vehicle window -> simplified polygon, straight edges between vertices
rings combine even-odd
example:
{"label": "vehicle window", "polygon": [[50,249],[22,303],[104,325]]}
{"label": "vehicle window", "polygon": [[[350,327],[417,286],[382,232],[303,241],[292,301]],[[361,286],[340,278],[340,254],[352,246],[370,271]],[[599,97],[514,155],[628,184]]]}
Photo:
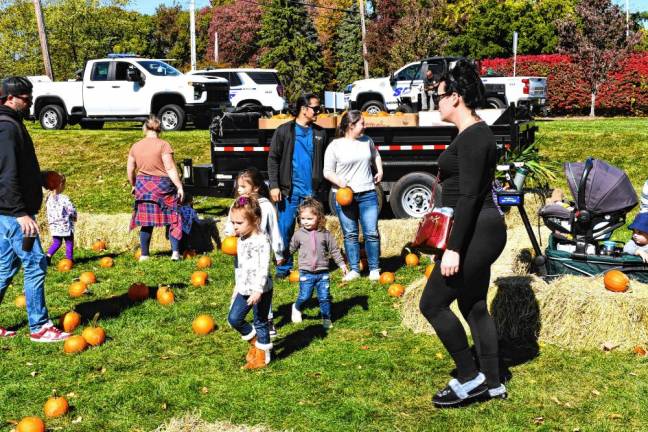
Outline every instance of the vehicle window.
{"label": "vehicle window", "polygon": [[433,77],[438,80],[442,75],[444,72],[444,67],[443,63],[439,62],[434,62],[436,63],[428,63],[427,68],[427,70],[431,70],[433,74]]}
{"label": "vehicle window", "polygon": [[421,70],[421,65],[418,63],[405,68],[399,72],[396,76],[396,80],[401,81],[408,81],[413,80],[422,79]]}
{"label": "vehicle window", "polygon": [[147,71],[151,74],[157,76],[177,76],[181,75],[181,72],[166,63],[162,61],[156,60],[143,60],[136,62],[139,64]]}
{"label": "vehicle window", "polygon": [[127,73],[128,69],[131,65],[131,63],[125,62],[116,62],[115,72],[115,76],[114,80],[119,81],[126,81],[127,79]]}
{"label": "vehicle window", "polygon": [[97,62],[94,63],[91,75],[91,81],[107,81],[108,77],[110,62]]}
{"label": "vehicle window", "polygon": [[257,84],[279,84],[278,78],[276,74],[272,72],[247,72],[248,76]]}
{"label": "vehicle window", "polygon": [[231,72],[229,73],[229,77],[228,79],[231,87],[239,86],[242,85],[242,82],[237,72]]}

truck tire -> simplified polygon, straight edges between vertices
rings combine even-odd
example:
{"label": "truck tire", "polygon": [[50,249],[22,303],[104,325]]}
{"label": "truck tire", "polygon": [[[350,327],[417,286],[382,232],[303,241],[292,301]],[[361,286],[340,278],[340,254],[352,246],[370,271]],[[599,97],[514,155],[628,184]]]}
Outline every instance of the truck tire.
{"label": "truck tire", "polygon": [[66,114],[64,110],[61,106],[57,105],[47,105],[42,108],[39,114],[39,120],[41,125],[43,129],[48,130],[60,130],[64,128],[67,123],[67,119]]}
{"label": "truck tire", "polygon": [[370,100],[363,104],[360,111],[367,112],[370,114],[376,114],[382,111],[386,111],[385,107],[383,103],[377,100]]}
{"label": "truck tire", "polygon": [[488,97],[486,100],[486,104],[487,108],[491,108],[500,109],[506,108],[506,106],[505,102],[500,99],[496,97]]}
{"label": "truck tire", "polygon": [[81,129],[94,130],[99,130],[103,129],[104,125],[104,121],[96,120],[81,120],[79,124],[81,128]]}
{"label": "truck tire", "polygon": [[244,109],[246,113],[247,112],[264,112],[264,110],[263,106],[259,103],[255,101],[256,102],[247,102],[240,104],[235,108],[240,109]]}
{"label": "truck tire", "polygon": [[[420,218],[426,214],[431,209],[430,204],[430,200],[436,179],[431,174],[424,172],[414,172],[404,176],[395,184],[390,193],[390,206],[396,218]],[[440,185],[436,185],[434,203],[440,203],[441,192]]]}
{"label": "truck tire", "polygon": [[185,113],[183,109],[179,106],[175,104],[170,104],[164,106],[159,110],[157,115],[161,122],[161,126],[162,130],[167,131],[171,131],[180,130],[184,128],[185,122]]}
{"label": "truck tire", "polygon": [[405,103],[402,103],[397,107],[396,112],[407,113],[414,113],[418,111],[410,105]]}
{"label": "truck tire", "polygon": [[[330,190],[328,197],[328,203],[330,214],[334,216],[338,216],[337,215],[335,204],[336,200],[335,194],[333,190]],[[384,193],[381,186],[377,185],[375,188],[377,193],[379,213],[382,209],[384,202]]]}

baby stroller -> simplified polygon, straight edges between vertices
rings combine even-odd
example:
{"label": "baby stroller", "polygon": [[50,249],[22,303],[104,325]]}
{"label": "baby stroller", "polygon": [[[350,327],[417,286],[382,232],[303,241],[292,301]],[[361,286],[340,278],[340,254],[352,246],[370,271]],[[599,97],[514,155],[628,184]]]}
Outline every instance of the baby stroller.
{"label": "baby stroller", "polygon": [[589,158],[584,162],[564,163],[564,170],[568,185],[575,202],[569,205],[559,203],[546,205],[539,210],[539,214],[543,219],[544,223],[552,232],[545,252],[547,276],[556,276],[567,274],[594,276],[615,268],[621,270],[630,277],[648,283],[648,268],[640,257],[622,253],[622,244],[618,245],[610,244],[609,239],[613,231],[625,224],[627,214],[638,202],[636,193],[627,175],[623,171],[600,160]]}

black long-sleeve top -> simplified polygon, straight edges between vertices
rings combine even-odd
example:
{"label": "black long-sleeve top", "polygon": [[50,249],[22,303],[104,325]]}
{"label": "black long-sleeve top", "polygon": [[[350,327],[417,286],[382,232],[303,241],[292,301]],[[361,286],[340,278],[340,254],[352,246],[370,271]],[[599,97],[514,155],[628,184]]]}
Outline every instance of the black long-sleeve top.
{"label": "black long-sleeve top", "polygon": [[440,156],[438,160],[442,185],[442,202],[444,207],[450,207],[454,209],[454,218],[452,230],[447,245],[447,249],[459,252],[463,251],[476,224],[477,218],[482,208],[495,207],[492,195],[492,187],[497,159],[496,140],[489,127],[483,122],[479,122],[470,126],[457,136],[450,145]]}

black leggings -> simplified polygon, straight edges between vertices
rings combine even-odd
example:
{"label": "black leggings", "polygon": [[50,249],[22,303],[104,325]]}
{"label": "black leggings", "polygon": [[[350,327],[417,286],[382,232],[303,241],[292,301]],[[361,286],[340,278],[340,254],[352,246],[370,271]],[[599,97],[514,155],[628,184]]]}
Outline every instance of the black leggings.
{"label": "black leggings", "polygon": [[459,319],[448,307],[456,298],[461,313],[469,325],[482,370],[486,376],[487,382],[490,388],[499,386],[498,341],[496,328],[487,308],[486,300],[492,263],[496,260],[506,245],[506,228],[503,219],[496,208],[486,208],[481,211],[465,252],[461,254],[459,272],[453,276],[446,278],[440,274],[440,260],[438,260],[423,292],[420,302],[420,310],[432,326],[444,345],[455,361],[459,380],[463,382],[473,378],[478,372],[473,355],[469,348],[466,333]]}

